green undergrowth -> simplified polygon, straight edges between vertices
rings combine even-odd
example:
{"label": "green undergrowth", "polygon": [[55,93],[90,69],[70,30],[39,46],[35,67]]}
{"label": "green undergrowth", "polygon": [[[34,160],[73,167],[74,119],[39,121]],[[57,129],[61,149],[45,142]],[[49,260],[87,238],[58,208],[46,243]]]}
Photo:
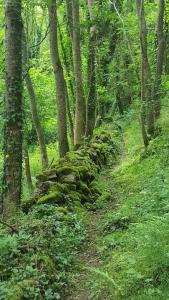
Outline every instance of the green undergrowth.
{"label": "green undergrowth", "polygon": [[43,205],[39,205],[31,210],[28,215],[20,214],[16,223],[16,219],[14,222],[16,231],[13,233],[9,230],[1,226],[0,229],[0,300],[23,300],[45,299],[49,300],[54,299],[64,299],[67,289],[69,278],[71,275],[71,267],[77,251],[85,237],[85,230],[77,215],[69,212],[63,208],[57,208],[53,206]]}
{"label": "green undergrowth", "polygon": [[115,209],[109,209],[105,216],[101,226],[103,234],[98,241],[98,249],[103,259],[103,263],[102,267],[90,270],[92,277],[92,283],[93,299],[97,299],[97,295],[107,294],[106,299],[157,300],[165,300],[169,299],[169,195],[169,174],[168,170],[169,152],[169,129],[167,112],[163,111],[159,124],[159,128],[163,128],[160,133],[150,144],[146,152],[143,148],[140,133],[139,122],[135,113],[130,112],[131,116],[126,116],[127,121],[122,121],[124,132],[124,148],[119,166],[109,174],[109,185],[113,187],[117,201]]}
{"label": "green undergrowth", "polygon": [[65,158],[55,161],[51,168],[39,175],[37,179],[37,190],[34,196],[28,201],[23,201],[23,212],[18,215],[14,220],[8,220],[9,224],[14,228],[12,229],[4,224],[0,226],[0,299],[5,300],[39,300],[66,299],[72,275],[72,267],[79,253],[86,242],[86,236],[85,227],[87,220],[88,211],[96,210],[102,206],[104,202],[110,198],[110,194],[104,192],[103,195],[97,180],[100,171],[109,161],[109,156],[113,162],[116,160],[116,154],[117,150],[116,145],[113,141],[117,139],[118,131],[114,130],[112,135],[112,126],[108,126],[97,130],[95,137],[89,145],[87,144],[75,152],[68,153]]}

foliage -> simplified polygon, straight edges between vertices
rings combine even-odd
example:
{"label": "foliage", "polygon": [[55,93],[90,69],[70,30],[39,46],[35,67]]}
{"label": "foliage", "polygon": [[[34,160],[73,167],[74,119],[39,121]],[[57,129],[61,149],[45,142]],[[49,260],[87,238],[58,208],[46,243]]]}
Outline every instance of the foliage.
{"label": "foliage", "polygon": [[[146,153],[138,142],[140,138],[139,126],[137,126],[137,119],[129,114],[122,123],[125,127],[124,133],[125,151],[122,161],[119,166],[110,176],[109,180],[115,188],[115,194],[118,201],[116,209],[107,213],[101,226],[104,234],[98,241],[98,248],[104,259],[103,267],[98,270],[92,270],[97,274],[92,287],[94,295],[107,291],[108,294],[107,299],[114,297],[117,299],[167,299],[169,291],[169,280],[168,271],[169,261],[168,257],[169,247],[168,241],[169,227],[168,211],[169,184],[169,180],[167,163],[169,154],[168,149],[168,125],[167,112],[163,109],[159,125],[163,124],[163,130],[160,136],[153,140]],[[115,280],[117,287],[110,283],[111,279]],[[99,272],[104,275],[104,279],[98,276]]]}
{"label": "foliage", "polygon": [[29,215],[20,214],[20,220],[17,225],[18,232],[12,235],[1,228],[0,235],[1,235],[0,244],[0,299],[10,299],[16,300],[23,299],[64,299],[62,298],[66,293],[67,289],[66,284],[67,284],[74,257],[77,250],[84,238],[84,230],[81,223],[74,214],[69,213],[63,209],[62,210],[52,206],[40,205],[31,211]]}

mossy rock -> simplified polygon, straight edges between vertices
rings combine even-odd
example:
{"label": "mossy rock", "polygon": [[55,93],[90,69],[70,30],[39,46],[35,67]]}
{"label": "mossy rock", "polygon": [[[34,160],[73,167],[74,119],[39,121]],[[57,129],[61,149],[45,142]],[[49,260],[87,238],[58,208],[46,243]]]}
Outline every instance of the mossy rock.
{"label": "mossy rock", "polygon": [[66,187],[68,195],[70,192],[71,191],[76,191],[77,189],[77,185],[74,183],[64,183],[64,184]]}
{"label": "mossy rock", "polygon": [[82,196],[81,193],[80,193],[76,191],[71,191],[68,195],[69,199],[74,203],[75,202],[79,202],[80,204]]}
{"label": "mossy rock", "polygon": [[83,192],[81,195],[81,203],[83,206],[86,202],[90,202],[90,196],[89,195],[85,195]]}
{"label": "mossy rock", "polygon": [[57,180],[57,178],[56,169],[49,169],[51,170],[47,170],[40,174],[36,177],[38,181],[38,182],[42,182],[50,180]]}
{"label": "mossy rock", "polygon": [[55,192],[68,193],[68,189],[66,184],[60,183],[56,183],[52,185],[49,191],[50,192]]}
{"label": "mossy rock", "polygon": [[56,170],[57,174],[60,176],[72,174],[72,173],[77,175],[78,176],[79,174],[77,168],[72,165],[64,165],[62,166]]}
{"label": "mossy rock", "polygon": [[81,192],[84,193],[86,195],[90,194],[90,190],[86,183],[85,183],[82,181],[78,181],[77,184],[77,190],[83,191]]}
{"label": "mossy rock", "polygon": [[63,182],[67,184],[76,184],[77,180],[77,178],[76,174],[72,173],[73,174],[63,175],[61,178],[62,182]]}
{"label": "mossy rock", "polygon": [[92,182],[89,186],[91,193],[92,194],[101,196],[102,195],[102,191],[101,190],[96,182]]}
{"label": "mossy rock", "polygon": [[58,191],[54,192],[51,192],[41,197],[37,200],[37,204],[52,204],[56,203],[57,204],[62,203],[64,202],[64,198],[62,193]]}

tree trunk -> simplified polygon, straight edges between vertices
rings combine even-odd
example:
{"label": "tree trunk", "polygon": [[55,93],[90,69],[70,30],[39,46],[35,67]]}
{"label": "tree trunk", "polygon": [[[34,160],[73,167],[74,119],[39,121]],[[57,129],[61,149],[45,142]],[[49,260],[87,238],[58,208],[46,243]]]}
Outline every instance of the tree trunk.
{"label": "tree trunk", "polygon": [[164,17],[165,5],[165,1],[163,0],[159,0],[158,16],[157,29],[157,41],[158,45],[157,52],[157,58],[156,75],[154,88],[154,92],[155,110],[155,115],[156,119],[159,118],[160,114],[161,105],[160,97],[161,75],[162,77],[164,59],[165,47],[164,27]]}
{"label": "tree trunk", "polygon": [[144,0],[136,0],[138,18],[139,22],[140,36],[141,49],[142,63],[141,61],[142,67],[142,71],[141,69],[142,74],[141,77],[142,101],[141,101],[144,108],[146,106],[147,110],[146,115],[147,113],[147,131],[150,136],[150,137],[154,135],[154,105],[152,97],[152,87],[151,72],[148,58],[147,49],[147,30],[145,17],[144,12]]}
{"label": "tree trunk", "polygon": [[25,167],[25,171],[27,182],[28,187],[30,194],[33,190],[33,186],[31,174],[30,163],[29,158],[29,154],[28,150],[27,145],[24,145],[24,155]]}
{"label": "tree trunk", "polygon": [[[70,132],[72,143],[73,146],[74,144],[74,126],[72,114],[70,104],[70,100],[69,96],[68,91],[66,80],[65,81],[66,96],[67,112],[69,123]],[[67,75],[69,78],[71,77],[71,72],[69,66],[69,64],[67,60],[66,53],[63,42],[62,34],[59,23],[58,21],[58,27],[60,39],[60,43],[62,51],[63,59],[63,61]],[[73,83],[71,79],[70,78],[69,80],[70,89],[72,96],[73,100],[75,98],[74,91]],[[73,102],[75,102],[74,100]]]}
{"label": "tree trunk", "polygon": [[88,85],[89,91],[87,105],[86,127],[86,136],[91,138],[92,137],[95,124],[96,116],[96,65],[96,25],[91,23],[94,21],[93,11],[94,5],[94,1],[92,0],[88,0],[88,4],[90,19],[90,23],[92,24],[90,28],[89,44],[89,48],[88,69]]}
{"label": "tree trunk", "polygon": [[35,127],[37,135],[40,148],[42,164],[42,168],[45,169],[48,167],[48,159],[46,146],[45,141],[44,133],[41,124],[37,108],[36,99],[36,97],[32,81],[30,76],[29,69],[29,62],[28,51],[27,46],[25,33],[23,31],[23,59],[25,75],[25,80],[27,89],[29,94],[30,102],[32,117]]}
{"label": "tree trunk", "polygon": [[21,7],[21,0],[5,0],[5,15],[6,29],[5,33],[6,37],[6,91],[5,106],[6,112],[4,144],[4,165],[3,188],[3,218],[6,219],[11,216],[20,205],[21,193],[22,171],[22,131],[23,127],[22,116],[22,30]]}
{"label": "tree trunk", "polygon": [[67,17],[68,26],[70,35],[73,40],[73,22],[72,7],[72,0],[66,0]]}
{"label": "tree trunk", "polygon": [[74,68],[76,87],[76,103],[75,122],[74,143],[76,147],[81,144],[85,135],[86,117],[86,107],[83,88],[82,72],[81,67],[81,59],[80,38],[80,30],[79,9],[79,0],[72,0],[73,16],[73,40],[72,45],[73,43],[73,54]]}
{"label": "tree trunk", "polygon": [[55,78],[57,95],[57,102],[58,124],[58,131],[59,153],[62,158],[69,150],[68,140],[67,135],[67,119],[66,112],[67,114],[66,107],[66,96],[65,83],[63,71],[59,55],[57,36],[57,19],[56,0],[51,0],[49,5],[48,8],[49,18],[50,30],[49,28],[50,34],[50,43],[51,61],[52,61]]}

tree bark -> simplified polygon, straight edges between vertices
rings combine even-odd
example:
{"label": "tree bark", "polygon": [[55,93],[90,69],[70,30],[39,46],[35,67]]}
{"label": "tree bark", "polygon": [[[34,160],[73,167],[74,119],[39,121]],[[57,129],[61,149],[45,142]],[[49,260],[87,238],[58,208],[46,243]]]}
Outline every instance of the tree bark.
{"label": "tree bark", "polygon": [[165,47],[164,27],[164,17],[165,5],[165,1],[163,0],[159,0],[158,16],[157,29],[157,46],[158,44],[157,53],[157,58],[156,75],[154,88],[154,92],[155,110],[155,115],[156,119],[159,118],[160,114],[161,105],[160,97],[161,75],[162,77],[164,59]]}
{"label": "tree bark", "polygon": [[73,54],[74,68],[76,87],[76,104],[75,121],[74,142],[74,144],[76,147],[81,144],[85,135],[86,117],[86,105],[84,96],[83,85],[81,59],[80,38],[80,30],[79,9],[79,0],[72,0],[73,23]]}
{"label": "tree bark", "polygon": [[48,159],[46,146],[45,141],[44,133],[41,124],[38,112],[36,101],[36,97],[32,81],[30,76],[29,69],[29,63],[28,50],[26,40],[26,36],[24,31],[23,34],[23,59],[25,75],[25,79],[26,85],[28,92],[30,100],[30,105],[31,109],[32,117],[35,127],[37,135],[40,148],[42,165],[42,168],[45,169],[48,167]]}
{"label": "tree bark", "polygon": [[[70,101],[67,84],[65,79],[66,98],[67,109],[67,113],[69,122],[70,133],[72,142],[72,145],[74,145],[74,126],[72,114],[70,105]],[[58,21],[58,27],[60,39],[60,43],[63,57],[63,61],[67,75],[69,78],[71,77],[71,73],[67,59],[66,53],[63,42],[62,34],[59,23]],[[74,91],[73,83],[71,79],[69,81],[69,82],[71,94],[73,99],[75,98]],[[75,102],[74,100],[73,102]]]}
{"label": "tree bark", "polygon": [[139,22],[140,35],[141,51],[142,60],[141,63],[142,67],[141,68],[141,91],[142,89],[141,96],[141,101],[144,108],[145,106],[147,110],[146,115],[147,113],[147,131],[150,137],[154,135],[154,105],[152,97],[152,85],[151,72],[148,58],[147,49],[147,32],[146,21],[144,13],[144,0],[136,0],[138,18]]}
{"label": "tree bark", "polygon": [[22,171],[22,131],[23,127],[22,114],[22,30],[21,7],[21,0],[5,0],[5,16],[6,28],[5,32],[6,44],[6,87],[5,108],[6,112],[4,144],[4,164],[3,187],[3,216],[4,220],[13,215],[13,214],[20,205],[21,193]]}
{"label": "tree bark", "polygon": [[91,24],[90,28],[89,45],[88,69],[88,86],[89,90],[87,102],[87,106],[86,125],[86,137],[92,138],[94,127],[95,127],[96,113],[96,26],[94,23],[94,18],[93,14],[94,2],[93,0],[88,0],[88,6],[90,18],[90,22]]}
{"label": "tree bark", "polygon": [[50,45],[51,59],[55,78],[57,95],[56,97],[57,101],[58,124],[58,131],[59,153],[62,158],[69,150],[68,140],[67,135],[67,123],[66,96],[65,83],[63,71],[59,55],[58,45],[57,34],[57,19],[56,0],[51,0],[49,6],[48,5],[49,20],[50,28],[49,26],[50,36]]}
{"label": "tree bark", "polygon": [[33,185],[32,181],[31,172],[30,165],[29,154],[28,150],[27,145],[24,145],[24,157],[25,167],[25,171],[27,182],[28,187],[30,194],[33,190]]}
{"label": "tree bark", "polygon": [[68,27],[71,38],[73,38],[73,22],[72,7],[72,0],[66,0],[67,17]]}

